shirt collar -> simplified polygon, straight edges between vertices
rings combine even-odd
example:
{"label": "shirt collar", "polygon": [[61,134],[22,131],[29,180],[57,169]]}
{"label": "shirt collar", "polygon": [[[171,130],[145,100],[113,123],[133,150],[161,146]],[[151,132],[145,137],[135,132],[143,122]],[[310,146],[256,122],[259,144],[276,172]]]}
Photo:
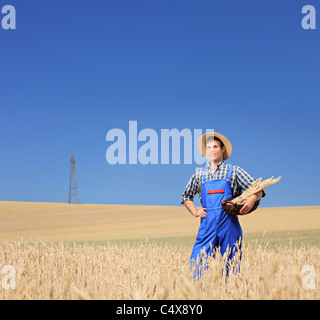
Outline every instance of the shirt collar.
{"label": "shirt collar", "polygon": [[[220,166],[226,161],[224,160],[222,160],[222,161],[218,163],[216,171],[217,170],[219,170]],[[210,160],[207,166],[208,169],[211,169],[211,162]]]}

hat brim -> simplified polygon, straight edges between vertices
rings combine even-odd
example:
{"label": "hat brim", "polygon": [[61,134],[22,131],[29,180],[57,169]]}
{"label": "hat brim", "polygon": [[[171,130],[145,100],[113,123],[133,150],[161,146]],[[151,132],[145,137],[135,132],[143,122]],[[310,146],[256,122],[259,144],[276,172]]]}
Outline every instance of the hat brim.
{"label": "hat brim", "polygon": [[210,160],[206,155],[206,140],[211,136],[213,136],[220,139],[224,145],[226,149],[224,152],[223,156],[223,160],[225,160],[229,158],[231,156],[232,152],[232,145],[230,141],[224,136],[223,135],[216,132],[208,132],[200,137],[198,141],[198,147],[200,152],[203,156],[209,160]]}

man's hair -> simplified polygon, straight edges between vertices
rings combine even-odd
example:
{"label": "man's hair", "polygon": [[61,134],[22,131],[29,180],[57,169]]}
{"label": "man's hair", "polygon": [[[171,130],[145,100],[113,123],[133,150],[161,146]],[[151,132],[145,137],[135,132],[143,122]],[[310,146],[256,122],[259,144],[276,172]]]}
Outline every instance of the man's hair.
{"label": "man's hair", "polygon": [[224,145],[222,141],[218,138],[213,136],[211,136],[206,139],[206,144],[211,141],[215,140],[220,142],[221,150],[224,146]]}

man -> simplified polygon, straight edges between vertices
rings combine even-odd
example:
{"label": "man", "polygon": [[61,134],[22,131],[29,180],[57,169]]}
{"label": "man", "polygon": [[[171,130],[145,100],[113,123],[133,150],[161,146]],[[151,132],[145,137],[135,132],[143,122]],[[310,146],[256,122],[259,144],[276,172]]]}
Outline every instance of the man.
{"label": "man", "polygon": [[[207,166],[198,170],[193,174],[188,183],[182,196],[181,202],[194,217],[200,217],[201,221],[197,236],[190,259],[191,265],[194,269],[194,278],[199,278],[204,267],[202,258],[214,254],[214,250],[218,248],[223,256],[228,251],[227,262],[233,258],[237,250],[241,248],[242,230],[237,216],[230,216],[225,213],[220,203],[227,198],[239,196],[245,190],[251,186],[255,179],[240,167],[224,163],[230,156],[232,152],[232,146],[229,140],[221,134],[210,132],[201,136],[198,142],[198,146],[201,154],[210,160]],[[255,202],[265,195],[265,191],[261,191],[248,198],[245,202],[239,214],[245,214],[249,212],[253,206]],[[197,192],[203,208],[197,209],[194,204],[193,199]]]}

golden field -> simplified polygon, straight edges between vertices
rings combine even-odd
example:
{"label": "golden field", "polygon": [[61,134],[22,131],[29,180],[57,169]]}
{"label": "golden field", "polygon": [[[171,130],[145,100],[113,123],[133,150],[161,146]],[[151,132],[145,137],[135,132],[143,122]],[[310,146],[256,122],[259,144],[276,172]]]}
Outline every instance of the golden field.
{"label": "golden field", "polygon": [[[195,218],[182,206],[147,206],[80,204],[52,203],[12,202],[1,201],[0,206],[0,241],[5,239],[9,241],[22,239],[45,240],[53,241],[58,240],[84,240],[107,239],[151,238],[195,236],[199,225],[199,220]],[[260,208],[253,213],[239,218],[244,233],[298,230],[309,230],[320,229],[320,205],[310,207],[294,207]]]}
{"label": "golden field", "polygon": [[[82,245],[72,245],[65,243],[39,242],[16,242],[12,244],[4,242],[0,245],[0,264],[14,266],[15,270],[14,280],[3,278],[10,276],[8,272],[3,273],[2,277],[9,289],[0,288],[0,299],[61,299],[65,300],[74,299],[107,299],[111,300],[130,299],[244,299],[320,299],[319,273],[320,253],[318,248],[304,248],[280,247],[270,250],[256,243],[246,245],[243,249],[240,273],[235,275],[231,273],[227,281],[222,270],[223,264],[220,258],[211,261],[209,272],[199,281],[193,282],[191,273],[188,267],[188,261],[190,254],[190,249],[186,247],[172,247],[165,245],[144,243],[132,245],[125,244],[117,245],[106,244],[97,246],[88,244]],[[314,268],[313,276],[309,281],[310,272],[304,273],[304,266],[310,266]]]}
{"label": "golden field", "polygon": [[[227,280],[222,271],[224,264],[219,256],[211,262],[209,272],[199,281],[193,282],[188,263],[192,246],[171,245],[149,241],[158,238],[164,239],[190,237],[195,238],[200,221],[191,216],[184,207],[102,205],[80,204],[7,202],[0,202],[0,268],[1,274],[0,299],[210,299],[320,299],[319,267],[320,263],[320,246],[309,246],[307,242],[299,246],[291,245],[288,238],[285,245],[271,246],[259,240],[245,243],[242,250],[241,269],[239,274],[231,274]],[[244,234],[261,234],[265,233],[286,235],[291,233],[301,232],[313,235],[318,242],[320,225],[320,207],[294,207],[290,208],[260,208],[252,214],[240,218]],[[120,242],[121,239],[144,239],[139,242]],[[87,241],[85,245],[75,241]],[[97,244],[89,240],[100,240]],[[120,241],[112,244],[111,239]]]}

